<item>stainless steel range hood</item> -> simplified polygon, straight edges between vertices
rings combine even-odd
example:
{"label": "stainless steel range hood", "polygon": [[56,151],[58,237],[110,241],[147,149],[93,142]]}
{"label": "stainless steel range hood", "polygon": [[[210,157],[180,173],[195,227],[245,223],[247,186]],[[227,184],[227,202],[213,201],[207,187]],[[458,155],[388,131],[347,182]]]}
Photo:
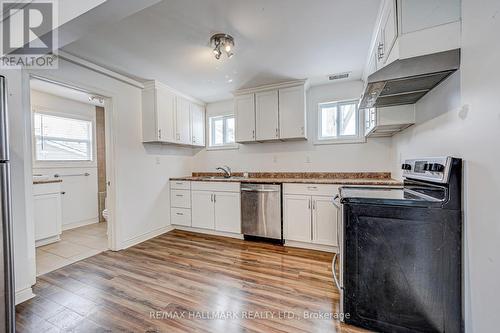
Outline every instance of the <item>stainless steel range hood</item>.
{"label": "stainless steel range hood", "polygon": [[368,78],[368,82],[359,107],[361,108],[382,107],[409,104],[414,104],[427,93],[458,69],[460,64],[460,49],[447,51],[405,59],[399,59],[372,74]]}

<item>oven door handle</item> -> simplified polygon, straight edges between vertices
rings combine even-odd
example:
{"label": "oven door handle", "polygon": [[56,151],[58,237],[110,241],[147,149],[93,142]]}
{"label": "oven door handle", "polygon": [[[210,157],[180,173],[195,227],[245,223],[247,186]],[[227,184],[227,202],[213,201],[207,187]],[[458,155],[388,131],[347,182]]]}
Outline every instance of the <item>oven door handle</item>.
{"label": "oven door handle", "polygon": [[[336,252],[335,254],[332,261],[332,273],[334,280],[335,283],[338,289],[340,290],[342,289],[339,282],[336,272],[336,269],[335,269],[338,256],[338,255]],[[341,269],[340,266],[339,269]]]}

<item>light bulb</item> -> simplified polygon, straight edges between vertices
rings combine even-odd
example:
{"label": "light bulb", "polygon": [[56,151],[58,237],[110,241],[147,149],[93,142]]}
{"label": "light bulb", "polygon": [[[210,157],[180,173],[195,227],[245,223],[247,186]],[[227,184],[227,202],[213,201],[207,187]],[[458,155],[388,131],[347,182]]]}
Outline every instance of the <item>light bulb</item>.
{"label": "light bulb", "polygon": [[232,45],[229,44],[225,45],[225,50],[226,52],[230,52],[231,50],[231,46]]}

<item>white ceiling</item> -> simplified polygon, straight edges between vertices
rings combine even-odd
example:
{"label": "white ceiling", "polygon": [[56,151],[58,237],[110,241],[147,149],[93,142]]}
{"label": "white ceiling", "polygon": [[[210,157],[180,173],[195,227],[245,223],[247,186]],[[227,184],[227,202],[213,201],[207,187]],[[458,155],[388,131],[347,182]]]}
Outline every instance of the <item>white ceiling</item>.
{"label": "white ceiling", "polygon": [[[312,84],[326,83],[328,74],[351,71],[353,78],[359,78],[365,63],[380,0],[165,0],[117,22],[98,27],[82,38],[64,47],[65,51],[140,80],[156,79],[185,93],[208,102],[230,98],[232,91],[242,88],[297,79],[310,78]],[[230,33],[235,39],[235,57],[216,61],[209,45],[209,37],[216,32]]]}

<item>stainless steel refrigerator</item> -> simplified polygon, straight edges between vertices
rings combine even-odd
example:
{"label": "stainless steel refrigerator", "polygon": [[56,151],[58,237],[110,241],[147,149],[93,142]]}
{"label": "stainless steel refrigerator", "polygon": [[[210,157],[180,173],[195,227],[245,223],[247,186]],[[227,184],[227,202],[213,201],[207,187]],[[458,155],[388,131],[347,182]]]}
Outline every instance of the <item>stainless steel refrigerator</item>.
{"label": "stainless steel refrigerator", "polygon": [[5,77],[0,76],[0,213],[1,217],[0,234],[0,286],[1,290],[0,295],[0,331],[7,332],[14,332],[15,320],[14,287],[13,258],[12,247],[12,228],[11,205],[10,173],[9,156],[8,133],[7,99],[6,82]]}

